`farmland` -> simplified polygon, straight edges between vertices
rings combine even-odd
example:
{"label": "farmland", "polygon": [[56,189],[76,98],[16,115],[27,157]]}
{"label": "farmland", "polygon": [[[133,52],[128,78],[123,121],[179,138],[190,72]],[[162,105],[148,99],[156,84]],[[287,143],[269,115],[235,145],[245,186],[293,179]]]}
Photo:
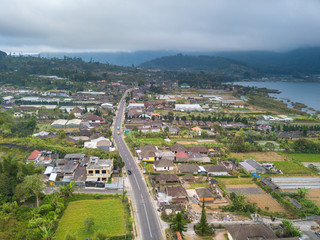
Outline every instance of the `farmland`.
{"label": "farmland", "polygon": [[[218,182],[224,184],[222,185],[239,185],[248,184],[252,184],[252,182],[251,178],[219,178],[217,177]],[[238,187],[240,186],[236,186]]]}
{"label": "farmland", "polygon": [[291,161],[279,161],[277,162],[273,162],[277,169],[280,169],[283,173],[283,174],[288,176],[293,175],[297,176],[314,175],[314,174],[312,171],[301,164],[296,163]]}
{"label": "farmland", "polygon": [[289,155],[291,158],[300,162],[320,162],[320,154],[311,154],[299,153],[295,153],[293,154],[289,154]]}
{"label": "farmland", "polygon": [[308,192],[307,199],[314,201],[318,202],[316,203],[319,207],[320,205],[320,189],[309,189]]}
{"label": "farmland", "polygon": [[285,213],[286,211],[282,207],[277,201],[276,199],[272,198],[272,196],[268,194],[264,193],[265,194],[251,194],[247,195],[247,200],[252,203],[256,203],[257,205],[257,207],[262,208],[260,209],[265,210],[269,209],[268,211],[276,212],[280,212]]}
{"label": "farmland", "polygon": [[241,160],[245,160],[249,158],[251,158],[259,162],[267,162],[280,161],[284,161],[285,159],[285,157],[275,152],[252,152],[248,153],[231,153],[231,156]]}
{"label": "farmland", "polygon": [[[125,210],[120,198],[109,198],[111,199],[95,200],[85,200],[70,202],[59,224],[56,234],[56,239],[61,240],[65,240],[67,233],[74,235],[79,239],[93,238],[95,232],[100,231],[104,233],[109,237],[123,235],[125,230],[124,222],[125,214]],[[94,219],[94,225],[92,231],[86,231],[84,227],[84,220],[90,217]]]}

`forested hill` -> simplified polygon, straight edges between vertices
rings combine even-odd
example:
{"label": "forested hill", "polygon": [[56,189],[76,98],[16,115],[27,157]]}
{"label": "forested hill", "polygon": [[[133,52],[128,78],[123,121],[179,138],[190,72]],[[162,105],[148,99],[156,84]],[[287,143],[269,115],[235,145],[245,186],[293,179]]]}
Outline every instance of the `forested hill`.
{"label": "forested hill", "polygon": [[253,69],[249,68],[244,64],[238,61],[225,58],[221,57],[209,56],[194,56],[178,54],[179,55],[158,58],[141,64],[140,66],[144,68],[148,68],[168,70],[178,71],[197,72],[219,73],[230,74],[247,74],[254,73]]}
{"label": "forested hill", "polygon": [[296,49],[291,51],[283,52],[259,51],[253,51],[218,52],[214,55],[231,59],[242,62],[262,73],[273,74],[298,74],[296,73],[305,74],[320,74],[320,47],[314,47],[312,48],[304,48]]}

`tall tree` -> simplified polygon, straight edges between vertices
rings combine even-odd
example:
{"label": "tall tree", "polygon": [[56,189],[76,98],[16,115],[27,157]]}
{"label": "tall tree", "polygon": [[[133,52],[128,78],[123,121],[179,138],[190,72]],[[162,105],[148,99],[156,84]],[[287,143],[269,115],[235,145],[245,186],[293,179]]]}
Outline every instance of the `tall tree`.
{"label": "tall tree", "polygon": [[182,234],[183,231],[186,231],[186,219],[182,216],[181,212],[178,212],[174,218],[173,217],[173,222],[170,226],[172,230],[172,231],[176,232],[180,232]]}
{"label": "tall tree", "polygon": [[195,225],[195,228],[197,232],[200,236],[207,236],[212,235],[212,229],[209,225],[207,221],[206,214],[205,205],[203,200],[202,207],[202,211],[200,221],[199,223]]}
{"label": "tall tree", "polygon": [[40,175],[28,175],[30,176],[26,176],[23,182],[16,187],[15,192],[15,198],[19,200],[20,201],[24,201],[33,196],[37,197],[36,198],[36,203],[38,208],[39,206],[39,197],[41,193],[44,189],[45,187],[43,182],[40,178]]}

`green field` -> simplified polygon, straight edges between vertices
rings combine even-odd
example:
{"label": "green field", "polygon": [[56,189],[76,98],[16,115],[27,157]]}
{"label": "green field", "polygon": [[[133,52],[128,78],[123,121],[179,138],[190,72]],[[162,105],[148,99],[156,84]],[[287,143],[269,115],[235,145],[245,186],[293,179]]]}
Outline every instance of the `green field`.
{"label": "green field", "polygon": [[[108,237],[115,236],[124,235],[125,227],[124,218],[125,220],[125,212],[124,207],[122,203],[121,198],[109,198],[111,199],[91,200],[85,200],[70,202],[62,217],[61,221],[59,223],[58,228],[56,232],[56,240],[65,240],[65,238],[68,233],[73,235],[77,237],[77,239],[83,239],[90,238],[94,237],[96,231],[100,231],[105,233]],[[92,230],[88,233],[84,228],[84,220],[89,217],[92,217],[94,220],[94,225]]]}
{"label": "green field", "polygon": [[320,154],[310,154],[300,153],[296,153],[294,154],[289,154],[289,155],[291,158],[300,162],[320,162]]}
{"label": "green field", "polygon": [[189,183],[190,187],[188,189],[204,188],[208,188],[209,186],[209,184],[205,182],[206,183]]}
{"label": "green field", "polygon": [[279,161],[277,162],[273,162],[274,165],[283,172],[284,175],[304,175],[302,176],[309,175],[313,175],[313,172],[309,169],[301,164],[296,163],[291,161]]}

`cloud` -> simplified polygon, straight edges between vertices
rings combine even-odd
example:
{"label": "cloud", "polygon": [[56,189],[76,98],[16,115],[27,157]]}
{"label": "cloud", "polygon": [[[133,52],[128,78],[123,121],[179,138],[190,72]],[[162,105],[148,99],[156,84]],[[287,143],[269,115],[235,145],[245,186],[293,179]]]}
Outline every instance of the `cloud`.
{"label": "cloud", "polygon": [[285,50],[305,46],[314,46],[320,44],[320,1],[316,0],[203,0],[163,0],[159,1],[153,0],[56,0],[52,1],[34,0],[0,0],[0,7],[2,11],[0,18],[0,49],[8,51],[109,51],[125,50],[129,51],[140,50],[180,50],[205,51],[228,50]]}

